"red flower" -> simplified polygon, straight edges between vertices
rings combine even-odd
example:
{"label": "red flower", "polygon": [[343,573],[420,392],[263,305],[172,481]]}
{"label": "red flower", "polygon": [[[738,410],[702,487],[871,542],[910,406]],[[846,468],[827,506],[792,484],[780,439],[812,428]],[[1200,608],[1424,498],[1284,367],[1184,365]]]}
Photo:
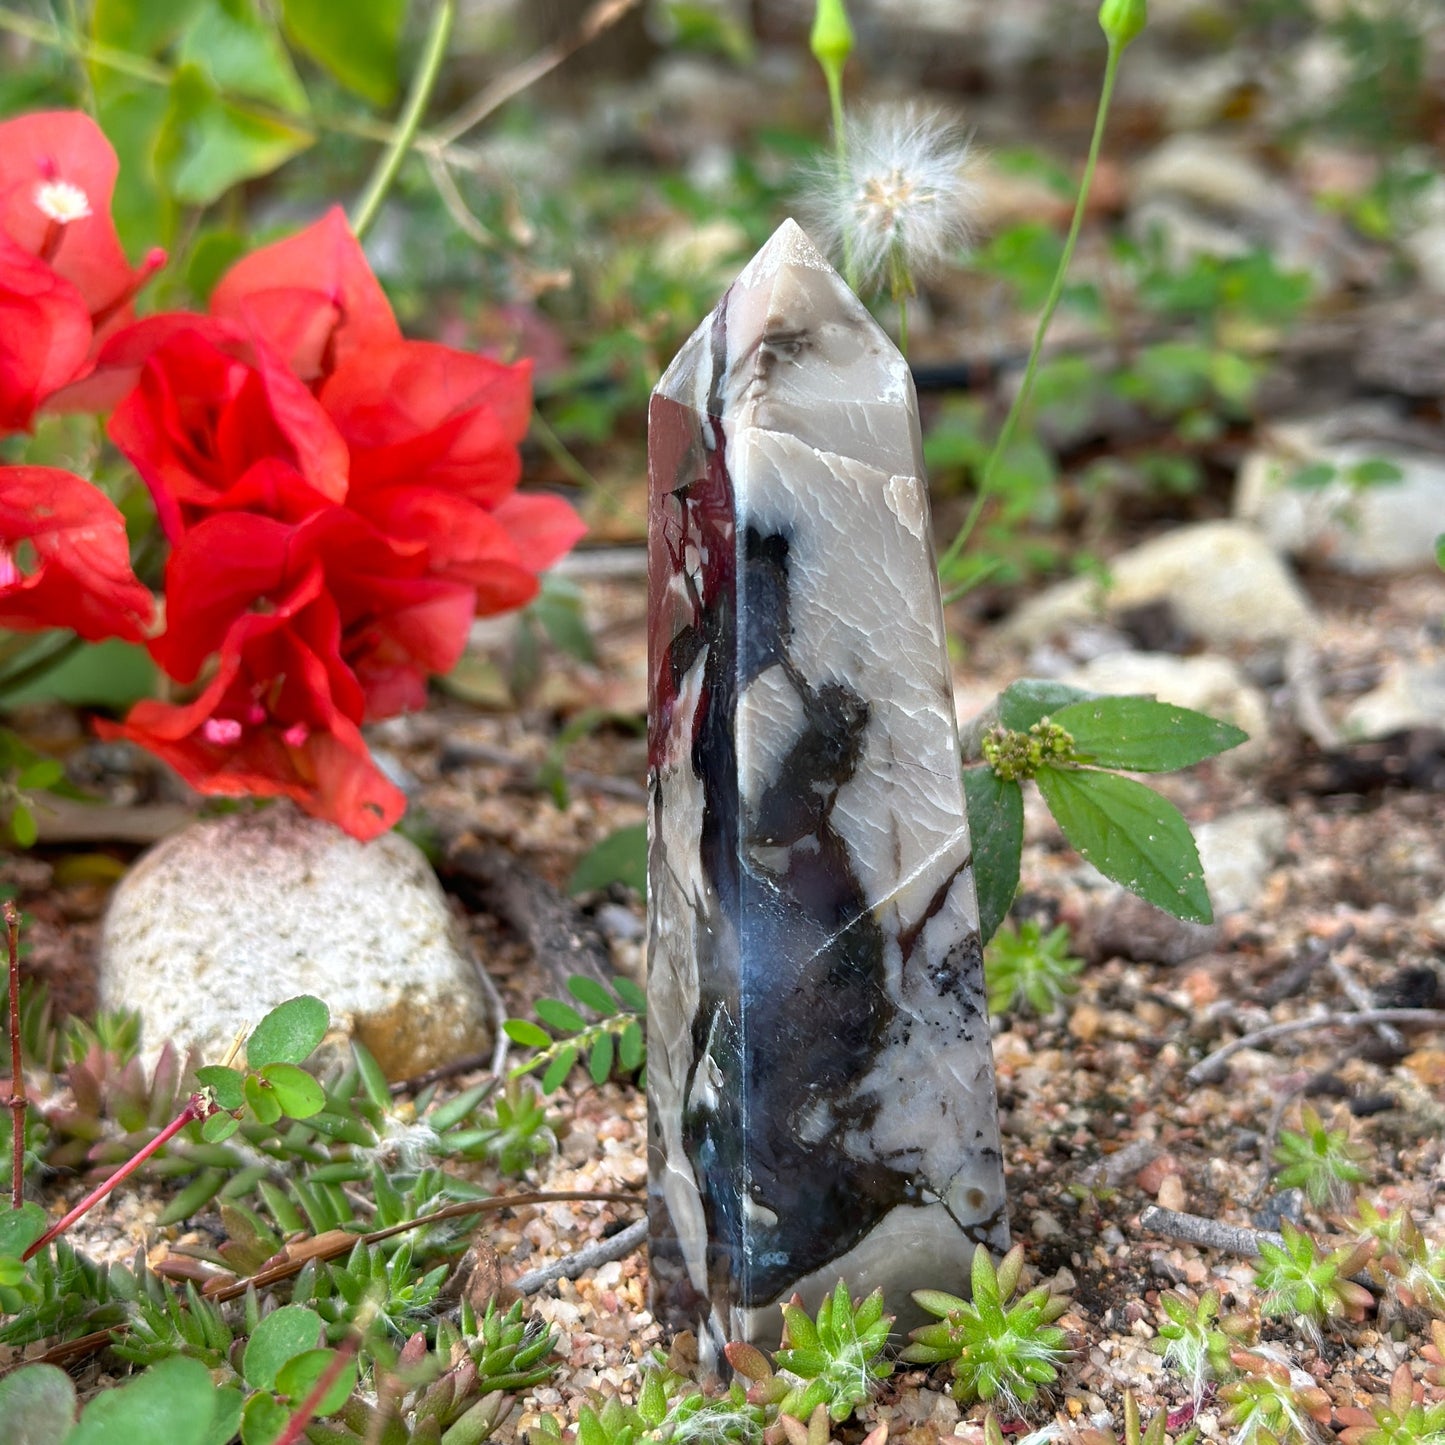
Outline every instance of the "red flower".
{"label": "red flower", "polygon": [[212,293],[210,308],[212,315],[241,323],[276,349],[308,384],[329,375],[339,364],[402,340],[392,311],[341,209],[334,206],[319,221],[290,237],[259,250],[233,265]]}
{"label": "red flower", "polygon": [[147,482],[166,534],[174,543],[203,516],[214,511],[252,510],[292,520],[346,497],[348,461],[345,444],[308,389],[262,345],[252,345],[223,324],[199,316],[166,328],[171,334],[157,345],[141,368],[137,383],[113,413],[107,431]]}
{"label": "red flower", "polygon": [[61,386],[87,373],[94,343],[128,319],[131,300],[147,276],[164,260],[163,253],[153,251],[141,269],[130,268],[108,213],[118,166],[114,151],[93,121],[81,112],[41,112],[0,123],[0,430],[29,429],[39,406]]}
{"label": "red flower", "polygon": [[167,763],[201,793],[228,796],[287,796],[313,815],[333,821],[356,838],[369,839],[389,829],[405,811],[405,796],[377,770],[350,710],[359,704],[354,683],[338,654],[339,622],[315,567],[282,607],[270,614],[248,613],[234,624],[223,643],[218,670],[204,691],[187,707],[148,701],[135,705],[124,724],[96,721],[100,736],[134,741]]}
{"label": "red flower", "polygon": [[153,597],[132,572],[123,517],[104,494],[77,476],[59,469],[21,466],[0,468],[0,626],[25,631],[54,627],[71,629],[91,642],[115,636],[130,641],[142,641],[153,614]]}

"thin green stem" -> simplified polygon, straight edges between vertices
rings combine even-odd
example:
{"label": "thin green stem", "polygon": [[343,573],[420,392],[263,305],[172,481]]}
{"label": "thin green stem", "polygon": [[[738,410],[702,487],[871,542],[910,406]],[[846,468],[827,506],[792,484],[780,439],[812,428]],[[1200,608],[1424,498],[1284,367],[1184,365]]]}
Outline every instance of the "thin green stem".
{"label": "thin green stem", "polygon": [[374,222],[382,204],[418,135],[422,119],[441,70],[455,18],[456,0],[438,0],[423,50],[422,58],[401,118],[392,140],[380,158],[353,212],[351,229],[360,239]]}
{"label": "thin green stem", "polygon": [[[848,165],[846,120],[842,85],[843,65],[835,63],[824,63],[822,67],[828,87],[834,147],[834,159],[840,196],[847,192],[849,172]],[[843,259],[843,274],[850,288],[856,291],[858,282],[851,237],[845,226],[842,233]]]}
{"label": "thin green stem", "polygon": [[1101,147],[1123,46],[1111,41],[1089,150],[1066,242],[1047,297],[1037,324],[1023,379],[983,469],[975,498],[962,526],[940,560],[940,572],[945,575],[963,550],[990,495],[998,464],[1011,445],[1017,426],[1030,398],[1044,341],[1061,297],[1081,227]]}

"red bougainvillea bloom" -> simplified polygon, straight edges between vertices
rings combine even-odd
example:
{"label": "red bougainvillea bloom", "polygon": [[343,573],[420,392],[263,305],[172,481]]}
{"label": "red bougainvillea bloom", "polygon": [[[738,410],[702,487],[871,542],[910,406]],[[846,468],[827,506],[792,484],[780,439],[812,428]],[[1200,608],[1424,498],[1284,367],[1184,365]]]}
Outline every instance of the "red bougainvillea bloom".
{"label": "red bougainvillea bloom", "polygon": [[274,347],[301,378],[310,384],[329,375],[339,364],[402,340],[390,306],[340,208],[335,206],[321,219],[295,235],[261,249],[236,263],[215,287],[210,305],[212,315],[240,323]]}
{"label": "red bougainvillea bloom", "polygon": [[142,641],[153,614],[153,598],[132,572],[123,517],[112,503],[92,485],[66,471],[45,467],[0,467],[0,627],[23,631],[68,627],[90,642],[113,637]]}
{"label": "red bougainvillea bloom", "polygon": [[361,706],[360,689],[339,654],[340,622],[318,565],[309,567],[274,612],[244,614],[233,624],[222,643],[218,669],[202,693],[186,706],[147,701],[135,705],[124,724],[97,722],[102,737],[130,739],[162,759],[202,793],[229,796],[287,796],[314,815],[334,821],[354,837],[372,839],[393,825],[405,809],[405,798],[375,767],[356,722]]}
{"label": "red bougainvillea bloom", "polygon": [[38,407],[60,387],[86,373],[94,343],[130,318],[130,302],[147,276],[165,259],[163,253],[153,251],[139,270],[129,266],[108,213],[118,167],[114,151],[92,119],[80,112],[41,112],[0,123],[0,431],[30,428]]}
{"label": "red bougainvillea bloom", "polygon": [[253,346],[222,324],[199,316],[176,328],[148,355],[134,388],[118,405],[109,422],[109,435],[137,468],[150,490],[167,537],[177,542],[187,528],[212,511],[248,509],[283,518],[295,518],[346,497],[348,460],[344,441],[305,385],[264,346]]}

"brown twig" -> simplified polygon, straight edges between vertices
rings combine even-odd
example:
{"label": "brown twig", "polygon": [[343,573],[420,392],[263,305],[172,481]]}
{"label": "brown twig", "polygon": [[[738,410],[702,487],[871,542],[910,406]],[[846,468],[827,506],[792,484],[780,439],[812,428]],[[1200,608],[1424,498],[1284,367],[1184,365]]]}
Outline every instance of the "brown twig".
{"label": "brown twig", "polygon": [[608,1238],[596,1241],[542,1268],[525,1273],[510,1282],[510,1288],[523,1295],[534,1293],[553,1281],[564,1278],[572,1279],[588,1270],[625,1257],[641,1247],[647,1236],[648,1222],[645,1217]]}
{"label": "brown twig", "polygon": [[1220,1066],[1237,1052],[1281,1037],[1322,1028],[1372,1028],[1380,1023],[1440,1027],[1445,1026],[1445,1010],[1414,1008],[1383,1008],[1354,1012],[1329,1012],[1265,1027],[1236,1039],[1209,1054],[1186,1073],[1185,1082],[1194,1086],[1219,1077]]}
{"label": "brown twig", "polygon": [[538,81],[637,8],[642,0],[598,0],[571,34],[544,48],[531,58],[496,78],[471,102],[431,134],[421,139],[418,149],[442,151],[490,116],[503,105]]}
{"label": "brown twig", "polygon": [[1208,1217],[1174,1211],[1151,1204],[1141,1212],[1139,1221],[1142,1228],[1166,1238],[1248,1258],[1260,1256],[1260,1242],[1283,1246],[1283,1237],[1275,1232],[1225,1224]]}
{"label": "brown twig", "polygon": [[22,1207],[25,1134],[27,1104],[22,1066],[19,1003],[19,913],[13,901],[7,900],[4,905],[3,915],[7,933],[9,970],[9,1028],[12,1070],[10,1095],[7,1102],[12,1112],[12,1208],[18,1210]]}

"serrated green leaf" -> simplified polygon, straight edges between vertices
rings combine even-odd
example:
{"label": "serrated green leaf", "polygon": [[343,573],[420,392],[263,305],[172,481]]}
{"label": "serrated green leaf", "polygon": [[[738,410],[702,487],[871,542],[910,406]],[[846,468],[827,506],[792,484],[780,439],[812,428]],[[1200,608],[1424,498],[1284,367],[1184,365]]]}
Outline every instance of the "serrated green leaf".
{"label": "serrated green leaf", "polygon": [[394,97],[397,81],[397,54],[408,0],[355,0],[343,5],[334,0],[282,0],[282,18],[291,40],[344,85],[377,107],[387,106]]}
{"label": "serrated green leaf", "polygon": [[323,1337],[323,1323],[318,1313],[304,1306],[292,1304],[283,1306],[262,1318],[248,1339],[242,1359],[242,1373],[247,1383],[257,1390],[274,1390],[280,1370],[287,1362],[300,1355],[317,1349]]}
{"label": "serrated green leaf", "polygon": [[579,1001],[603,1017],[609,1017],[617,1012],[617,1001],[599,981],[583,975],[576,975],[569,978],[567,982],[568,991]]}
{"label": "serrated green leaf", "polygon": [[646,892],[647,832],[645,823],[619,828],[592,847],[579,861],[568,884],[568,890],[573,896],[586,892],[603,889],[617,881],[641,894]]}
{"label": "serrated green leaf", "polygon": [[1098,770],[1044,767],[1034,780],[1070,845],[1104,875],[1176,917],[1192,922],[1211,923],[1213,916],[1195,842],[1183,817],[1167,800],[1137,781]]}
{"label": "serrated green leaf", "polygon": [[1186,767],[1245,742],[1248,735],[1239,728],[1196,711],[1141,696],[1106,696],[1072,704],[1053,713],[1052,720],[1073,736],[1077,760],[1097,766],[1139,772],[1169,772]]}
{"label": "serrated green leaf", "polygon": [[589,1056],[588,1066],[590,1076],[595,1084],[600,1085],[606,1082],[611,1073],[614,1059],[614,1040],[611,1033],[605,1032],[599,1035],[594,1043]]}
{"label": "serrated green leaf", "polygon": [[561,1001],[548,998],[543,998],[536,1001],[535,1010],[539,1018],[552,1029],[566,1033],[578,1033],[587,1027],[586,1020],[571,1006]]}
{"label": "serrated green leaf", "polygon": [[557,1090],[570,1072],[578,1057],[578,1052],[575,1047],[569,1046],[562,1049],[549,1065],[544,1073],[541,1086],[544,1094],[551,1094]]}
{"label": "serrated green leaf", "polygon": [[984,944],[990,940],[1006,916],[1018,887],[1023,836],[1023,809],[1021,789],[1017,781],[1001,779],[987,766],[963,770],[963,781],[973,856],[974,881],[978,899],[980,939]]}
{"label": "serrated green leaf", "polygon": [[300,1064],[311,1054],[324,1036],[329,1025],[329,1010],[320,999],[307,995],[301,995],[287,1000],[266,1014],[246,1041],[247,1064],[254,1070],[272,1063]]}
{"label": "serrated green leaf", "polygon": [[274,1063],[264,1066],[259,1072],[271,1087],[283,1113],[293,1119],[305,1119],[323,1110],[326,1102],[325,1092],[315,1078],[296,1065],[287,1063]]}
{"label": "serrated green leaf", "polygon": [[999,698],[999,715],[1002,726],[1012,731],[1025,732],[1044,717],[1051,716],[1059,709],[1088,698],[1092,695],[1086,691],[1054,681],[1041,679],[1024,679],[1009,686]]}
{"label": "serrated green leaf", "polygon": [[243,1075],[240,1071],[220,1065],[208,1065],[196,1069],[196,1079],[204,1086],[210,1089],[216,1103],[221,1109],[229,1111],[241,1108],[244,1102],[243,1085]]}
{"label": "serrated green leaf", "polygon": [[553,1041],[551,1035],[537,1025],[529,1021],[508,1019],[504,1022],[503,1027],[505,1033],[512,1041],[524,1047],[537,1048],[547,1048]]}

